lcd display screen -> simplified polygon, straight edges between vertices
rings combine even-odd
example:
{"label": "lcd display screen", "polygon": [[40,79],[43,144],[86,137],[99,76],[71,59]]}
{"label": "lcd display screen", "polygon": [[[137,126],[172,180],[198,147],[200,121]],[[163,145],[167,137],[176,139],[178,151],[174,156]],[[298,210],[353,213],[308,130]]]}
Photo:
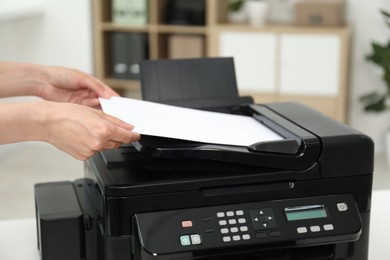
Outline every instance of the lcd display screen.
{"label": "lcd display screen", "polygon": [[312,219],[325,218],[327,217],[327,213],[324,207],[322,205],[320,206],[298,207],[294,208],[286,208],[285,210],[286,216],[288,221],[292,221],[301,220]]}

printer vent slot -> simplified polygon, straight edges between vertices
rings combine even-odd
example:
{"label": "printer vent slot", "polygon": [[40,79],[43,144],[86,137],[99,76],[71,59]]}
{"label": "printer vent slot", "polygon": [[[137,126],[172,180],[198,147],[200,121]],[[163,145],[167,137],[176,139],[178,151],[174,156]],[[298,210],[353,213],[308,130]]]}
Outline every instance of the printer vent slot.
{"label": "printer vent slot", "polygon": [[202,195],[207,197],[208,196],[218,196],[231,195],[249,193],[253,193],[271,191],[286,190],[293,189],[294,187],[294,182],[290,181],[291,182],[280,182],[266,183],[246,185],[228,186],[223,187],[213,188],[202,189],[201,192]]}

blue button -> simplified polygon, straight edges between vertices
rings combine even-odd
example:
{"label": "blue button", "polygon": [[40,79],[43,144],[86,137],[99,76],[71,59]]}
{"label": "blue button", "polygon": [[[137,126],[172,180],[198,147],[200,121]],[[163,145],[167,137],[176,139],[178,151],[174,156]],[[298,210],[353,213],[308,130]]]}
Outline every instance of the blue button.
{"label": "blue button", "polygon": [[189,236],[187,235],[182,235],[184,236],[180,236],[180,241],[182,246],[186,246],[191,245],[191,241]]}

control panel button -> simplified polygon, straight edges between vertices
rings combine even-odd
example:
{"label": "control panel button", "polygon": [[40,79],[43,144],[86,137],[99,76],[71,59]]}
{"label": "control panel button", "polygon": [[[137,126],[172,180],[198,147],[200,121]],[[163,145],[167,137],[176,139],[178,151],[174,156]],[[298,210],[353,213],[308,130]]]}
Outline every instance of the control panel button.
{"label": "control panel button", "polygon": [[237,210],[236,213],[237,216],[241,216],[244,215],[244,211],[242,210]]}
{"label": "control panel button", "polygon": [[277,224],[275,220],[273,212],[271,208],[263,208],[265,209],[260,209],[250,210],[250,213],[254,229],[257,230],[261,230],[277,228]]}
{"label": "control panel button", "polygon": [[227,213],[226,211],[226,216],[230,217],[234,216],[234,212],[232,211],[228,211]]}
{"label": "control panel button", "polygon": [[342,212],[343,211],[347,211],[348,209],[348,205],[344,202],[340,203],[337,203],[337,206],[338,210]]}
{"label": "control panel button", "polygon": [[321,230],[319,226],[311,226],[310,229],[312,232],[319,232]]}
{"label": "control panel button", "polygon": [[323,226],[323,227],[325,231],[329,231],[334,230],[334,226],[331,224],[327,224]]}
{"label": "control panel button", "polygon": [[308,231],[306,227],[298,227],[297,229],[297,233],[301,234],[309,232]]}
{"label": "control panel button", "polygon": [[264,232],[259,232],[261,233],[256,233],[256,238],[262,239],[260,238],[266,238],[267,236],[268,235]]}
{"label": "control panel button", "polygon": [[224,236],[223,238],[223,242],[230,242],[231,241],[231,237],[229,236]]}
{"label": "control panel button", "polygon": [[242,239],[245,240],[249,240],[250,239],[250,235],[248,234],[244,234],[243,236],[242,234]]}
{"label": "control panel button", "polygon": [[227,228],[222,228],[221,231],[222,234],[226,234],[229,233],[229,229]]}
{"label": "control panel button", "polygon": [[237,223],[236,219],[229,219],[228,222],[230,225],[235,225]]}
{"label": "control panel button", "polygon": [[278,231],[273,231],[268,234],[272,237],[279,237],[280,236],[280,232]]}
{"label": "control panel button", "polygon": [[218,218],[222,218],[225,217],[225,213],[223,212],[218,212],[217,215]]}
{"label": "control panel button", "polygon": [[181,222],[181,226],[184,228],[189,228],[193,226],[193,222],[190,220],[184,220]]}
{"label": "control panel button", "polygon": [[220,226],[224,226],[227,225],[227,221],[225,220],[220,220],[219,223]]}
{"label": "control panel button", "polygon": [[241,239],[242,238],[238,235],[234,235],[236,236],[233,236],[233,240],[236,241],[240,241]]}
{"label": "control panel button", "polygon": [[237,233],[238,232],[238,228],[237,227],[233,227],[229,230],[233,233]]}
{"label": "control panel button", "polygon": [[239,218],[238,221],[238,223],[242,224],[246,223],[246,219],[244,218]]}
{"label": "control panel button", "polygon": [[180,236],[180,242],[182,246],[187,246],[191,245],[191,241],[189,236],[187,235],[182,235],[184,236]]}
{"label": "control panel button", "polygon": [[247,232],[248,231],[248,227],[246,226],[241,226],[240,229],[241,232]]}
{"label": "control panel button", "polygon": [[199,234],[195,234],[191,235],[191,241],[193,245],[196,245],[201,244],[201,238]]}

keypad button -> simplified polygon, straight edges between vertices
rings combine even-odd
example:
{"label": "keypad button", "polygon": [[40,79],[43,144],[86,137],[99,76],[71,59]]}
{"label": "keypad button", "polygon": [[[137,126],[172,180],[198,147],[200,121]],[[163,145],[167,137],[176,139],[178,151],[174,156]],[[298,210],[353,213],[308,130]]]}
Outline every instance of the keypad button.
{"label": "keypad button", "polygon": [[243,210],[237,210],[236,213],[237,216],[241,216],[245,214],[244,213]]}
{"label": "keypad button", "polygon": [[226,216],[230,217],[234,216],[234,212],[232,211],[228,211],[227,213],[226,211]]}
{"label": "keypad button", "polygon": [[323,227],[325,231],[329,231],[334,230],[334,226],[331,224],[327,224],[323,226]]}
{"label": "keypad button", "polygon": [[225,220],[220,220],[219,223],[220,226],[224,226],[227,225],[227,221]]}
{"label": "keypad button", "polygon": [[218,218],[222,218],[225,217],[225,213],[223,212],[218,212],[217,215]]}
{"label": "keypad button", "polygon": [[305,227],[298,227],[297,229],[297,233],[301,234],[306,233],[307,233],[307,228]]}
{"label": "keypad button", "polygon": [[231,237],[229,236],[224,236],[223,238],[223,242],[230,242],[231,241]]}
{"label": "keypad button", "polygon": [[246,223],[246,219],[244,218],[239,218],[238,221],[238,223],[242,224]]}
{"label": "keypad button", "polygon": [[228,222],[230,225],[235,225],[237,223],[236,219],[229,219]]}
{"label": "keypad button", "polygon": [[269,235],[272,237],[279,237],[280,236],[280,232],[278,231],[271,231],[273,232],[269,232]]}
{"label": "keypad button", "polygon": [[229,229],[227,228],[222,228],[221,231],[222,234],[226,234],[229,233]]}
{"label": "keypad button", "polygon": [[240,239],[242,238],[238,235],[234,235],[236,236],[233,236],[233,240],[236,241],[242,240]]}
{"label": "keypad button", "polygon": [[241,232],[247,232],[248,231],[248,227],[246,226],[241,226],[240,229]]}
{"label": "keypad button", "polygon": [[321,230],[319,226],[311,226],[310,229],[312,232],[319,232]]}
{"label": "keypad button", "polygon": [[250,235],[248,234],[244,234],[243,236],[242,234],[242,239],[245,240],[249,240],[250,239]]}
{"label": "keypad button", "polygon": [[238,232],[238,228],[237,227],[233,227],[229,230],[233,233],[237,233]]}

